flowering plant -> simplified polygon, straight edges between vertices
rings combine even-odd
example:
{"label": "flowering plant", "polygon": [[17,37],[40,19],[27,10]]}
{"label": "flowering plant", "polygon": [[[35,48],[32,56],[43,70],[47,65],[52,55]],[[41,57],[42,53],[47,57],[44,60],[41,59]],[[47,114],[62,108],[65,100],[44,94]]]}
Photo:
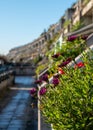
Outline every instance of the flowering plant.
{"label": "flowering plant", "polygon": [[42,77],[42,80],[48,82],[48,74],[44,74]]}
{"label": "flowering plant", "polygon": [[70,64],[71,59],[72,58],[69,58],[67,59],[60,64],[59,67],[63,67],[66,66],[69,62]]}
{"label": "flowering plant", "polygon": [[42,87],[39,92],[40,95],[44,95],[47,91],[46,87]]}
{"label": "flowering plant", "polygon": [[86,65],[82,62],[77,63],[74,67],[76,68],[80,68],[85,66]]}
{"label": "flowering plant", "polygon": [[70,38],[69,36],[67,40],[69,41],[73,41],[77,39],[77,36],[70,36]]}
{"label": "flowering plant", "polygon": [[51,57],[55,58],[58,58],[60,55],[60,53],[56,53],[58,54],[55,54]]}
{"label": "flowering plant", "polygon": [[31,96],[34,97],[37,95],[37,89],[36,88],[32,88],[30,91]]}
{"label": "flowering plant", "polygon": [[35,83],[37,84],[41,84],[42,82],[42,80],[40,79],[38,80],[36,80]]}
{"label": "flowering plant", "polygon": [[52,83],[53,84],[55,85],[53,86],[57,86],[59,83],[59,79],[54,77]]}
{"label": "flowering plant", "polygon": [[[48,122],[52,124],[54,130],[92,130],[93,128],[93,59],[90,60],[90,57],[93,57],[93,52],[92,52],[87,55],[86,53],[83,57],[83,62],[81,62],[77,63],[74,67],[69,68],[66,66],[63,65],[67,65],[67,60],[64,60],[65,64],[62,64],[62,71],[66,72],[63,74],[54,74],[52,82],[52,85],[51,83],[47,85],[47,92],[46,92],[46,88],[42,88],[45,89],[41,91],[42,94],[42,92],[46,93],[42,96],[41,106],[43,106],[41,111],[46,118]],[[66,55],[64,58],[64,59],[68,59]],[[55,71],[55,72],[57,71],[53,68],[54,69],[53,72]],[[71,54],[68,55],[71,56]],[[55,86],[57,87],[52,87]]]}

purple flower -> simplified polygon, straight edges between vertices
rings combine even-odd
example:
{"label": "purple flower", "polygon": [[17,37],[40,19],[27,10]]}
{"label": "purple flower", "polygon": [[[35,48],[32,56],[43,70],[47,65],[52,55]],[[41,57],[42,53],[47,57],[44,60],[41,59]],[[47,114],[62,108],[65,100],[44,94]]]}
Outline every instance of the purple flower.
{"label": "purple flower", "polygon": [[32,88],[30,91],[31,96],[32,95],[36,93],[37,92],[36,88]]}
{"label": "purple flower", "polygon": [[76,40],[77,36],[73,35],[75,36],[72,36],[68,37],[67,41],[71,41],[71,42],[75,40]]}
{"label": "purple flower", "polygon": [[59,67],[63,67],[67,65],[71,60],[71,58],[69,58],[65,61],[64,61],[59,65],[57,66]]}
{"label": "purple flower", "polygon": [[69,57],[66,61],[70,62],[72,59],[70,58]]}
{"label": "purple flower", "polygon": [[81,39],[86,40],[88,37],[88,35],[85,35],[81,36]]}
{"label": "purple flower", "polygon": [[40,95],[44,95],[47,91],[46,87],[42,87],[39,92]]}
{"label": "purple flower", "polygon": [[36,80],[35,83],[38,84],[42,83],[42,80]]}
{"label": "purple flower", "polygon": [[47,82],[48,80],[48,74],[46,74],[42,76],[42,80]]}
{"label": "purple flower", "polygon": [[53,78],[53,81],[52,82],[54,85],[55,86],[59,84],[59,79],[57,78]]}
{"label": "purple flower", "polygon": [[55,54],[51,57],[55,58],[58,58],[60,55],[58,52],[57,54]]}
{"label": "purple flower", "polygon": [[60,75],[58,74],[56,74],[52,77],[57,78],[59,78]]}

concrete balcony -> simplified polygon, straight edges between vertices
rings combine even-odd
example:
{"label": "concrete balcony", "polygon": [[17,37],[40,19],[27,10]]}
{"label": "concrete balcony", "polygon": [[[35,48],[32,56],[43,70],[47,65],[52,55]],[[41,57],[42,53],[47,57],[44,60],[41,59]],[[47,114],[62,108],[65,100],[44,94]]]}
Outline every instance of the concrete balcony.
{"label": "concrete balcony", "polygon": [[80,16],[78,14],[77,17],[76,16],[73,20],[73,25],[77,24],[75,23],[79,21],[80,21]]}
{"label": "concrete balcony", "polygon": [[80,13],[78,12],[80,11],[75,11],[74,15],[73,13],[73,18],[77,17]]}
{"label": "concrete balcony", "polygon": [[93,9],[93,0],[90,0],[89,3],[88,3],[85,5],[84,6],[82,9],[82,16],[87,15],[89,14],[89,16],[91,11],[92,13]]}
{"label": "concrete balcony", "polygon": [[64,30],[64,34],[67,34],[68,33],[68,29],[66,27]]}
{"label": "concrete balcony", "polygon": [[78,35],[76,36],[84,35],[88,35],[92,33],[93,33],[93,23],[91,24],[86,26],[74,32],[71,32],[66,35],[67,36]]}

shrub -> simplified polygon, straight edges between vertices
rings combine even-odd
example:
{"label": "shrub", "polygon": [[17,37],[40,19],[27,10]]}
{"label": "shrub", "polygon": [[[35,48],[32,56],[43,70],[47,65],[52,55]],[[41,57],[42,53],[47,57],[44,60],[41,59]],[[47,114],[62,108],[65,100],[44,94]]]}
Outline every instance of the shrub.
{"label": "shrub", "polygon": [[79,62],[81,63],[76,64],[74,68],[69,68],[65,67],[64,66],[63,71],[65,71],[65,74],[60,74],[59,78],[58,76],[56,81],[57,83],[55,88],[53,82],[51,83],[46,86],[47,90],[47,93],[41,97],[41,101],[42,111],[43,115],[46,117],[47,121],[53,125],[54,130],[92,130],[93,128],[93,59],[89,58],[92,57],[93,57],[93,52],[91,52],[87,55],[86,53],[83,57],[83,63]]}
{"label": "shrub", "polygon": [[74,26],[73,24],[71,31],[76,31],[81,28],[84,27],[84,23],[79,21],[78,20]]}

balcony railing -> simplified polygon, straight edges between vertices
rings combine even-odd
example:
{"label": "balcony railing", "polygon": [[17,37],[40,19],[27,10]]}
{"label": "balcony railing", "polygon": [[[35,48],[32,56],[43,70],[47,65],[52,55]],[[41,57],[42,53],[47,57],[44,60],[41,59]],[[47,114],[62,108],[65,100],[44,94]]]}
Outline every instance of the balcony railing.
{"label": "balcony railing", "polygon": [[73,25],[75,25],[77,21],[81,20],[80,19],[80,16],[78,14],[77,17],[76,16],[73,20]]}
{"label": "balcony railing", "polygon": [[79,11],[77,9],[73,15],[73,18],[77,17],[79,15]]}
{"label": "balcony railing", "polygon": [[89,25],[84,27],[74,32],[68,33],[66,36],[79,35],[89,34],[93,33],[93,24],[91,24]]}
{"label": "balcony railing", "polygon": [[82,9],[82,16],[86,14],[88,11],[93,9],[93,0],[90,0]]}
{"label": "balcony railing", "polygon": [[84,7],[92,0],[81,0],[82,7]]}

